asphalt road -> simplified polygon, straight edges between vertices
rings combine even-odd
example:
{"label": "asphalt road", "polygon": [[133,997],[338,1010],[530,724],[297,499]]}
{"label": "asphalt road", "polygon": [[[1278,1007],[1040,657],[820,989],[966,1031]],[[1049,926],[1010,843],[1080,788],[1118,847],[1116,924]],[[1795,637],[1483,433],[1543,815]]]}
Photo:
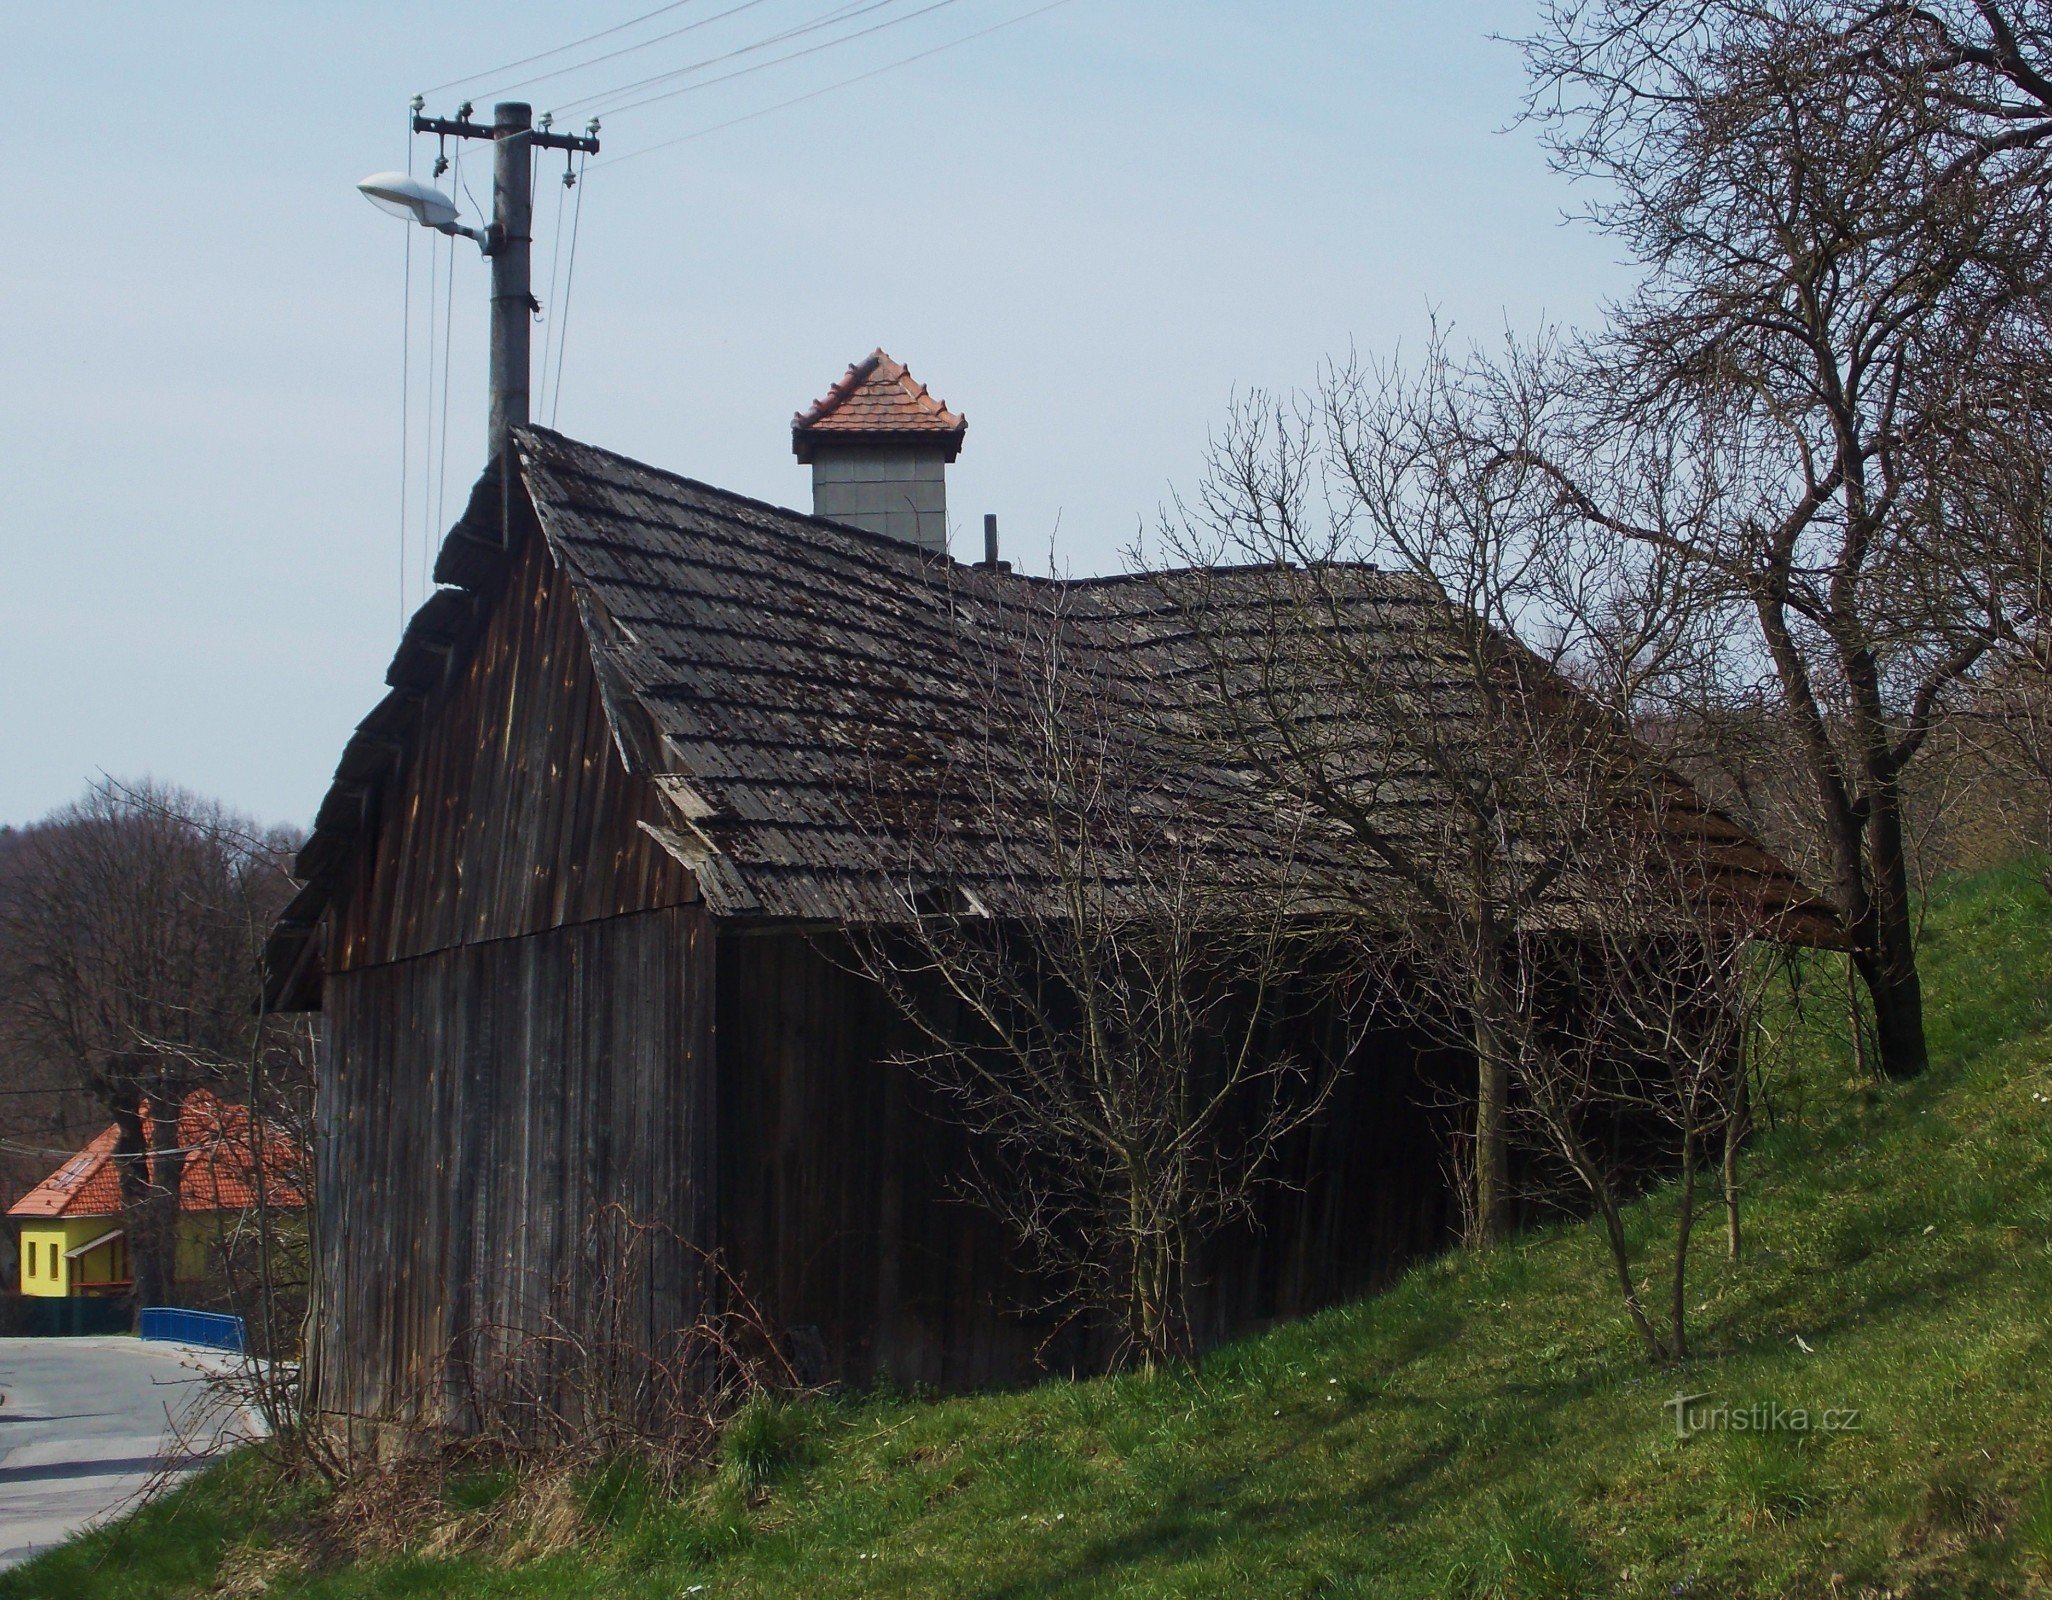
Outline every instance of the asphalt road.
{"label": "asphalt road", "polygon": [[223,1415],[221,1403],[206,1393],[206,1374],[220,1367],[223,1357],[178,1346],[111,1338],[0,1338],[0,1567],[11,1566],[108,1514],[127,1509],[153,1481],[195,1466],[194,1450],[204,1451],[248,1426],[245,1417]]}

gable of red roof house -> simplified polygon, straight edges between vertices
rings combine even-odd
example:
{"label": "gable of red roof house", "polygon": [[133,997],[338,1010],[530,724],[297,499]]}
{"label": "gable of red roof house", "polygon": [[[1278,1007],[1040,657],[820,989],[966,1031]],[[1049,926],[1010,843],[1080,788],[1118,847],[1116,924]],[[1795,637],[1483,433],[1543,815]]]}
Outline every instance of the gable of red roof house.
{"label": "gable of red roof house", "polygon": [[[181,1108],[178,1145],[187,1152],[180,1187],[180,1210],[188,1212],[238,1210],[255,1203],[257,1165],[251,1145],[248,1110],[198,1090],[189,1095]],[[116,1155],[119,1127],[111,1125],[7,1210],[10,1218],[40,1218],[117,1216],[123,1209]],[[269,1203],[286,1208],[302,1207],[302,1158],[293,1142],[273,1128],[259,1134],[264,1153],[263,1174]],[[151,1119],[145,1114],[144,1137],[151,1136]]]}
{"label": "gable of red roof house", "polygon": [[8,1209],[8,1216],[20,1218],[115,1215],[121,1211],[118,1177],[112,1159],[118,1136],[118,1127],[111,1125]]}

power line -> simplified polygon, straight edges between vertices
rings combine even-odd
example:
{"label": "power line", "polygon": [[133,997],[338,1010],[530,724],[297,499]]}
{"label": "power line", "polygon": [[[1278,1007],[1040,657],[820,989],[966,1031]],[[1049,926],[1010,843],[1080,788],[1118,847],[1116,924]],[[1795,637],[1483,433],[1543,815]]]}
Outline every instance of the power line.
{"label": "power line", "polygon": [[568,43],[465,77],[435,86],[424,92],[430,94],[441,93],[465,84],[478,82],[575,49],[626,30],[695,2],[695,0],[671,0],[671,2],[642,15]]}
{"label": "power line", "polygon": [[[552,235],[552,243],[544,343],[541,368],[541,379],[537,394],[538,398],[547,396],[550,370],[550,349],[560,322],[560,306],[557,298],[565,205],[571,184],[567,181],[557,187],[557,208]],[[566,179],[570,176],[566,169]]]}
{"label": "power line", "polygon": [[[566,112],[598,103],[600,112],[607,112],[614,98],[698,72],[712,66],[750,54],[861,16],[900,2],[900,0],[850,0],[825,16],[683,66],[588,95],[560,106],[558,110]],[[872,28],[812,47],[812,50],[827,48],[832,44],[859,37]],[[913,12],[875,26],[884,27],[919,16],[924,12]],[[956,0],[937,0],[937,4],[952,4]],[[724,77],[711,82],[727,81]]]}
{"label": "power line", "polygon": [[899,69],[1022,23],[1069,4],[1072,0],[1051,0],[1046,4],[982,29],[774,104],[598,163],[601,169],[699,139],[735,126],[758,119]]}
{"label": "power line", "polygon": [[[806,55],[819,55],[819,51],[843,45],[895,27],[901,23],[912,23],[926,14],[959,4],[961,0],[932,0],[932,4],[883,21],[833,39],[824,39],[819,43],[761,62],[693,84],[684,84],[679,88],[668,88],[659,94],[650,94],[648,98],[609,109],[606,114],[616,118],[623,111],[640,111],[644,105],[654,105],[659,101],[673,101],[681,94],[694,94],[703,88],[713,88],[718,84],[731,84],[735,78],[742,78],[801,59]],[[874,10],[874,6],[866,6],[865,10]]]}
{"label": "power line", "polygon": [[[448,426],[452,370],[453,286],[457,256],[455,235],[447,239],[446,268],[443,281],[441,407],[432,514],[423,532],[422,593],[424,599],[431,585],[434,552],[444,531],[443,518],[445,503]],[[460,140],[453,159],[453,175],[458,185],[463,182],[462,165],[463,147]],[[430,415],[430,428],[435,429],[435,419]],[[429,444],[434,448],[436,441],[431,433]],[[431,349],[430,364],[432,370],[433,354]]]}
{"label": "power line", "polygon": [[423,548],[423,596],[432,585],[434,552],[447,529],[444,518],[451,362],[451,339],[453,323],[453,280],[457,256],[455,236],[450,236],[447,245],[447,265],[444,281],[442,414],[440,422],[434,522]]}
{"label": "power line", "polygon": [[[402,635],[406,624],[405,589],[407,569],[407,515],[410,492],[410,323],[412,274],[411,263],[412,228],[405,229],[404,255],[404,294],[402,316],[402,382],[401,445],[398,562],[399,566],[398,623]],[[410,106],[407,143],[407,173],[411,176],[413,163],[412,110]]]}
{"label": "power line", "polygon": [[589,156],[580,162],[576,187],[577,197],[573,210],[571,244],[565,281],[561,320],[557,341],[555,388],[550,411],[550,428],[555,429],[560,406],[560,396],[570,307],[585,185],[584,178]]}
{"label": "power line", "polygon": [[586,70],[591,67],[632,54],[709,26],[765,3],[765,0],[741,0],[740,4],[679,28],[592,58],[506,85],[494,93],[504,93]]}
{"label": "power line", "polygon": [[[429,242],[430,280],[428,299],[429,320],[427,335],[427,399],[422,456],[422,490],[420,540],[423,550],[431,542],[435,505],[435,471],[434,446],[436,430],[437,362],[438,331],[442,309],[441,280],[441,256],[436,247],[440,240]],[[442,410],[446,413],[447,369],[441,375]],[[448,263],[453,274],[453,254]]]}

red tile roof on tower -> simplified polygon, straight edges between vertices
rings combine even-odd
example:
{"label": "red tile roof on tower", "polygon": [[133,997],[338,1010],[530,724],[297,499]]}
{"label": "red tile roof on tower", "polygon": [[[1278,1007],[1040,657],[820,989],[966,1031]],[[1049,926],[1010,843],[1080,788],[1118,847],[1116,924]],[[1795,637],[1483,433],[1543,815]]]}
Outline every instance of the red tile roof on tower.
{"label": "red tile roof on tower", "polygon": [[[196,1090],[182,1103],[178,1143],[187,1153],[181,1184],[180,1209],[189,1212],[239,1210],[255,1202],[255,1163],[251,1155],[248,1110],[226,1102],[203,1090]],[[9,1217],[34,1218],[118,1216],[123,1208],[114,1156],[119,1128],[111,1124],[77,1154],[8,1209]],[[290,1140],[274,1129],[264,1133],[266,1186],[271,1204],[297,1208],[305,1203],[298,1185],[300,1156]],[[150,1138],[150,1118],[144,1114],[144,1140]]]}
{"label": "red tile roof on tower", "polygon": [[908,442],[913,440],[944,443],[951,462],[959,452],[966,429],[966,418],[950,409],[881,348],[854,365],[823,397],[793,419],[793,449],[800,463],[811,462],[816,444],[824,440],[848,442]]}

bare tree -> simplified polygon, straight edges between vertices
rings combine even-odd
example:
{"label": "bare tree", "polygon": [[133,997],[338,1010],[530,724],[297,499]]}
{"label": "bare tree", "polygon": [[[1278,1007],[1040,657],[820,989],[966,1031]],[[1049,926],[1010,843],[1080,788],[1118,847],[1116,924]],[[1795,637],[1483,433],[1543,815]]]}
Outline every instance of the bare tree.
{"label": "bare tree", "polygon": [[280,867],[291,837],[266,833],[193,795],[155,783],[130,786],[103,780],[82,800],[23,832],[0,884],[0,953],[10,1037],[63,1069],[118,1126],[117,1156],[138,1296],[143,1304],[164,1303],[175,1279],[179,1197],[186,1151],[180,1140],[180,1110],[192,1088],[238,1089],[229,1072],[258,1046],[257,965],[263,937],[290,888]]}
{"label": "bare tree", "polygon": [[[1512,1220],[1508,1112],[1512,1080],[1545,1023],[1519,948],[1534,928],[1557,925],[1592,830],[1607,828],[1617,733],[1568,688],[1561,669],[1573,659],[1619,680],[1608,687],[1621,703],[1672,660],[1678,637],[1668,613],[1597,598],[1598,573],[1563,559],[1559,518],[1503,441],[1529,438],[1546,417],[1545,353],[1513,352],[1503,369],[1466,369],[1436,336],[1418,369],[1359,364],[1333,370],[1318,397],[1291,407],[1257,401],[1239,409],[1201,494],[1162,535],[1189,571],[1172,585],[1208,655],[1192,717],[1271,803],[1316,819],[1306,860],[1328,872],[1327,889],[1426,987],[1476,1063],[1468,1239],[1479,1246],[1501,1238]],[[1659,558],[1612,570],[1664,595],[1671,573]],[[1240,599],[1251,582],[1263,591],[1258,606]]]}
{"label": "bare tree", "polygon": [[[1970,705],[1967,724],[1979,747],[2023,791],[2031,796],[2033,814],[2024,824],[2039,850],[2052,853],[2052,663],[2046,663],[2047,646],[2041,644],[2022,662],[1980,684]],[[2044,883],[2052,893],[2052,860],[2044,867]]]}
{"label": "bare tree", "polygon": [[[1761,895],[1762,880],[1732,871],[1731,841],[1708,829],[1689,792],[1649,765],[1642,775],[1640,804],[1621,806],[1583,865],[1593,888],[1591,914],[1566,942],[1528,951],[1529,968],[1560,988],[1550,1019],[1521,1063],[1517,1111],[1533,1144],[1564,1164],[1597,1215],[1626,1312],[1649,1357],[1658,1363],[1689,1357],[1687,1277],[1705,1186],[1714,1181],[1723,1204],[1730,1256],[1740,1253],[1740,1154],[1750,1121],[1748,1046],[1773,967],[1758,939],[1777,931],[1782,909]],[[1659,1269],[1667,1282],[1663,1305],[1643,1292],[1621,1205],[1651,1174],[1674,1174],[1673,1227]]]}
{"label": "bare tree", "polygon": [[1872,1003],[1883,1070],[1909,1076],[1926,1065],[1903,783],[1949,702],[2042,611],[2046,504],[2035,418],[2045,373],[2048,94],[2043,7],[1968,0],[1916,6],[1831,0],[1562,0],[1527,46],[1535,82],[1530,107],[1563,170],[1600,183],[1587,215],[1640,258],[1648,277],[1588,349],[1580,443],[1549,440],[1544,455],[1567,505],[1590,524],[1682,559],[1747,642],[1810,789],[1804,818]]}
{"label": "bare tree", "polygon": [[[1379,990],[1409,996],[1413,1019],[1477,1062],[1471,1239],[1486,1244],[1511,1222],[1513,1147],[1557,1171],[1601,1221],[1628,1318],[1652,1360],[1678,1359],[1688,1350],[1684,1287],[1703,1164],[1717,1162],[1736,1249],[1738,1154],[1746,1114],[1740,1044],[1763,965],[1749,946],[1807,914],[1807,935],[1828,930],[1790,874],[1656,758],[1635,729],[1673,716],[1717,665],[1716,616],[1671,551],[1635,540],[1577,538],[1528,442],[1543,436],[1559,393],[1545,348],[1457,360],[1437,337],[1417,368],[1357,364],[1333,371],[1314,400],[1242,407],[1198,503],[1166,535],[1193,568],[1171,582],[1208,657],[1189,711],[1271,805],[1306,815],[1304,861],[1330,899],[1351,906]],[[1672,1168],[1682,1180],[1665,1306],[1648,1303],[1629,1244],[1622,1207],[1651,1174]]]}
{"label": "bare tree", "polygon": [[[875,797],[861,821],[896,868],[902,922],[855,936],[857,961],[894,1001],[922,1043],[901,1061],[935,1087],[972,1138],[974,1163],[959,1179],[966,1194],[998,1216],[1054,1288],[1053,1305],[1093,1316],[1111,1332],[1114,1359],[1152,1366],[1190,1351],[1189,1299],[1205,1241],[1222,1223],[1247,1217],[1279,1143],[1319,1112],[1361,1032],[1331,971],[1323,924],[1294,895],[1288,838],[1252,859],[1150,737],[1131,681],[1081,638],[1086,626],[1053,586],[1008,615],[992,616],[964,651],[977,677],[972,737],[944,771],[927,776],[947,798],[923,820]],[[974,873],[954,875],[964,836],[994,841]]]}

